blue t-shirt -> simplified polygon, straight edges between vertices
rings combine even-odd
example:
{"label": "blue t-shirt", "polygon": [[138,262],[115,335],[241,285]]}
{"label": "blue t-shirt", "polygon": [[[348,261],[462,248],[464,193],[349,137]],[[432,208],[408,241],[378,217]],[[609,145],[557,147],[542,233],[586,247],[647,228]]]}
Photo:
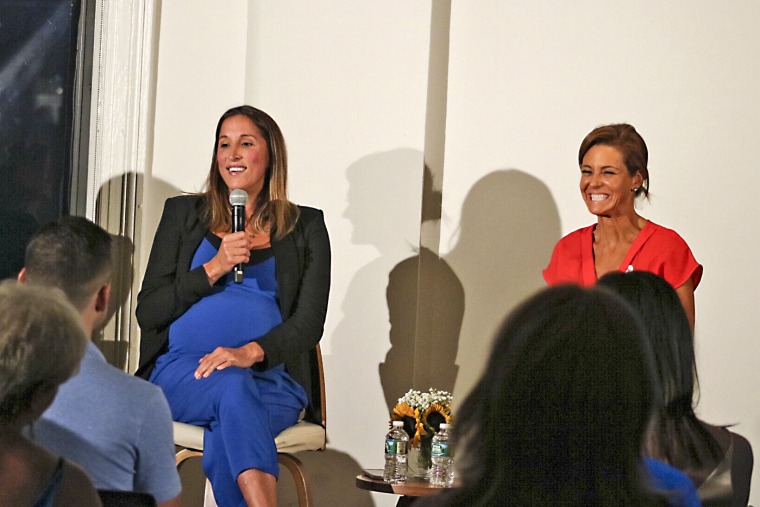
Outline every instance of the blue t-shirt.
{"label": "blue t-shirt", "polygon": [[159,387],[124,372],[108,364],[102,354],[94,344],[88,342],[78,374],[61,385],[53,403],[33,426],[32,434],[37,443],[83,468],[97,489],[146,492],[152,494],[159,503],[169,500],[181,494],[181,486],[176,467],[171,414],[167,401]]}

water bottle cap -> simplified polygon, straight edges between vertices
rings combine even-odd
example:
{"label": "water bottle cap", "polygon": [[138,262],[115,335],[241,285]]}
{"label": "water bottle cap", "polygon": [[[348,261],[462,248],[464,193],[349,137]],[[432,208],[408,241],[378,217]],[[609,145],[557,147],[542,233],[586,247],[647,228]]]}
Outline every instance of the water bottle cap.
{"label": "water bottle cap", "polygon": [[404,422],[402,421],[393,421],[392,423],[392,427],[397,428],[403,428]]}
{"label": "water bottle cap", "polygon": [[451,425],[447,423],[441,423],[440,425],[440,429],[444,429],[447,430],[451,428]]}

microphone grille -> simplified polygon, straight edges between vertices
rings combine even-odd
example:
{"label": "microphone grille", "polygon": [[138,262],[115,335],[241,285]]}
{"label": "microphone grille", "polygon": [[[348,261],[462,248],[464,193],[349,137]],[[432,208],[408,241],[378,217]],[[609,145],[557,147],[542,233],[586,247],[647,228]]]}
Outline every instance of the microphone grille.
{"label": "microphone grille", "polygon": [[248,198],[248,194],[244,190],[240,189],[235,189],[231,191],[229,197],[229,201],[232,206],[244,206],[247,202]]}

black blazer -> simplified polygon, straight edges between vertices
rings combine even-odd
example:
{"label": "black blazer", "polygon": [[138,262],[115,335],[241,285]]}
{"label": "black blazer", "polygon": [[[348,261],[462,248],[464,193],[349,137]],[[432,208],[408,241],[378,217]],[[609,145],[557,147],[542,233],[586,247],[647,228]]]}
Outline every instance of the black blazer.
{"label": "black blazer", "polygon": [[[319,406],[314,407],[313,385],[311,363],[315,348],[322,337],[330,285],[330,244],[322,212],[313,208],[299,206],[300,216],[293,232],[271,243],[275,259],[279,302],[283,322],[257,341],[265,353],[265,360],[253,366],[262,370],[284,363],[286,370],[305,390],[309,398],[308,419],[320,422]],[[157,358],[168,350],[168,326],[201,298],[213,292],[202,265],[190,271],[191,260],[209,228],[200,218],[205,198],[197,195],[184,195],[167,199],[155,236],[142,286],[138,296],[136,315],[141,330],[140,363],[136,375],[148,378]]]}

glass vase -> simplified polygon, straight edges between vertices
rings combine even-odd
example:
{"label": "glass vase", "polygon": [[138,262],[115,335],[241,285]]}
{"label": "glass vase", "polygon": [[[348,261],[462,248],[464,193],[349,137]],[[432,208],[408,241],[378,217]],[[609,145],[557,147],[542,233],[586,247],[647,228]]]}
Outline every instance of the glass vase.
{"label": "glass vase", "polygon": [[408,477],[427,480],[429,477],[429,473],[432,466],[431,450],[432,446],[432,439],[422,439],[420,443],[419,447],[411,447],[409,452],[407,464],[408,470]]}

